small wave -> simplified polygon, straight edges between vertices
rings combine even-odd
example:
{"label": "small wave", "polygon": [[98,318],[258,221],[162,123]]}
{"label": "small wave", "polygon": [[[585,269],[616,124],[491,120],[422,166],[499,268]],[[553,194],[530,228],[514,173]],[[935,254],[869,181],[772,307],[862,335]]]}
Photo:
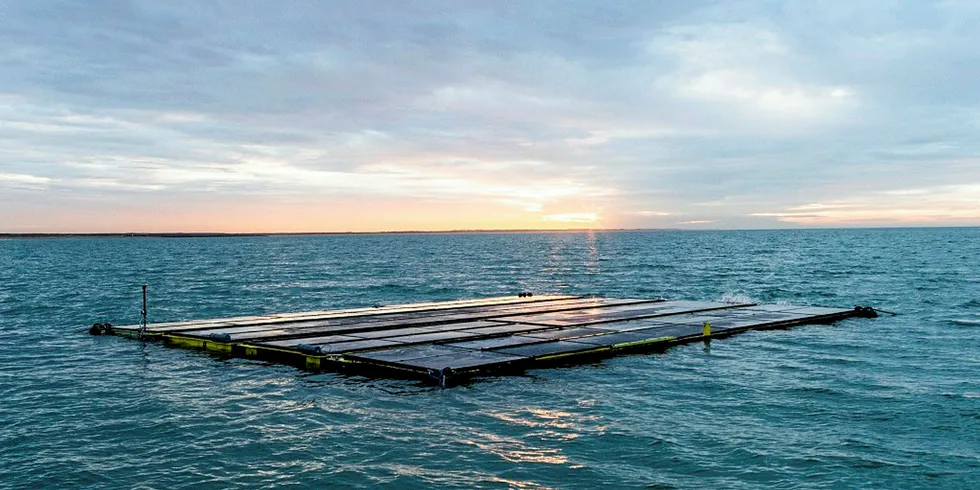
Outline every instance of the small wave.
{"label": "small wave", "polygon": [[960,397],[964,398],[973,399],[980,398],[980,393],[976,392],[955,393],[949,392],[944,392],[939,395],[948,398],[960,398]]}
{"label": "small wave", "polygon": [[725,293],[719,298],[719,302],[732,304],[751,303],[755,302],[752,298],[748,296],[743,294]]}
{"label": "small wave", "polygon": [[960,326],[980,326],[980,319],[973,320],[969,319],[949,319],[949,323]]}

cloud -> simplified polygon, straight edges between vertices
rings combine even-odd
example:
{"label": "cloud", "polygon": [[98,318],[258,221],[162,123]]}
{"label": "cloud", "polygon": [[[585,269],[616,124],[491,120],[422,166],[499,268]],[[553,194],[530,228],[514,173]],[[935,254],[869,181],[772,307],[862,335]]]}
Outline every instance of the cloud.
{"label": "cloud", "polygon": [[890,190],[823,203],[812,203],[790,207],[781,212],[755,213],[756,216],[775,217],[781,221],[811,226],[846,225],[900,225],[915,224],[924,225],[942,223],[948,224],[971,223],[980,220],[980,184],[969,184]]}
{"label": "cloud", "polygon": [[765,28],[746,23],[707,23],[673,27],[650,43],[651,51],[664,53],[676,59],[677,69],[661,78],[655,83],[655,87],[700,104],[717,107],[720,112],[737,111],[735,116],[740,123],[768,123],[765,128],[771,131],[795,124],[825,121],[853,108],[855,95],[853,88],[841,85],[829,85],[803,80],[794,74],[792,68],[799,54],[794,52],[779,34]]}
{"label": "cloud", "polygon": [[542,215],[541,219],[543,221],[547,221],[573,224],[591,224],[596,222],[600,219],[597,213],[561,213],[557,214]]}
{"label": "cloud", "polygon": [[52,179],[48,178],[25,174],[0,173],[0,185],[4,184],[17,187],[18,186],[34,187],[41,186],[45,186],[50,183]]}
{"label": "cloud", "polygon": [[[276,4],[217,2],[19,2],[0,8],[0,176],[0,188],[15,190],[18,206],[48,205],[67,218],[83,205],[58,201],[65,192],[90,204],[152,202],[161,210],[195,199],[217,198],[254,203],[285,213],[294,201],[332,198],[362,209],[391,199],[453,204],[426,208],[434,223],[463,208],[489,216],[502,213],[534,223],[560,223],[550,218],[602,208],[597,227],[658,227],[693,221],[720,227],[822,226],[837,223],[978,223],[965,190],[980,183],[976,160],[980,152],[980,92],[975,91],[978,8],[970,3],[872,2],[705,2],[596,4],[462,4],[453,2],[341,4],[291,1]],[[425,227],[393,206],[390,225]],[[817,203],[855,207],[817,210],[804,208]],[[7,215],[0,223],[27,222],[31,217]]]}

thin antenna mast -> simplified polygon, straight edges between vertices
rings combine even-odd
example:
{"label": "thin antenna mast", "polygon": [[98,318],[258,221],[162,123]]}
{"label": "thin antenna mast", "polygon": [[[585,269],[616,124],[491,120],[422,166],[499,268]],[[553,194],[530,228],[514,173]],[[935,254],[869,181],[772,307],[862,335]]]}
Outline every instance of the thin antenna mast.
{"label": "thin antenna mast", "polygon": [[142,288],[142,299],[141,320],[139,332],[139,339],[145,339],[147,326],[147,285],[143,283]]}

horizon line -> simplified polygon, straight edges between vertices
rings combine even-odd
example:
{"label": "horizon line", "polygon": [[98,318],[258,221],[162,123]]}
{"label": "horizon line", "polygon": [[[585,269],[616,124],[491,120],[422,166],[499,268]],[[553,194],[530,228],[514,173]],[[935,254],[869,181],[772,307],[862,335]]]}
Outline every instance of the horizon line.
{"label": "horizon line", "polygon": [[910,229],[933,228],[977,228],[978,225],[943,226],[935,225],[891,226],[847,226],[772,228],[698,228],[694,229],[678,228],[581,228],[547,229],[522,228],[512,229],[461,229],[439,230],[393,230],[371,231],[316,231],[294,232],[84,232],[0,232],[0,238],[70,238],[74,237],[111,238],[144,237],[173,238],[244,237],[273,236],[320,236],[343,235],[418,234],[432,234],[531,233],[571,233],[604,232],[695,231],[782,231],[805,230],[862,229]]}

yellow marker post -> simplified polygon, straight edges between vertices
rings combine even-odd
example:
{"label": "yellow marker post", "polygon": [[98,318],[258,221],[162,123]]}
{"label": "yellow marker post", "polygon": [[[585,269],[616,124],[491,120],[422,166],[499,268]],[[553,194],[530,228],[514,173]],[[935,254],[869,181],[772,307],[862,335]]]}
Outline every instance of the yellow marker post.
{"label": "yellow marker post", "polygon": [[711,327],[710,323],[706,322],[704,322],[703,327],[703,336],[706,337],[710,337],[711,335]]}

